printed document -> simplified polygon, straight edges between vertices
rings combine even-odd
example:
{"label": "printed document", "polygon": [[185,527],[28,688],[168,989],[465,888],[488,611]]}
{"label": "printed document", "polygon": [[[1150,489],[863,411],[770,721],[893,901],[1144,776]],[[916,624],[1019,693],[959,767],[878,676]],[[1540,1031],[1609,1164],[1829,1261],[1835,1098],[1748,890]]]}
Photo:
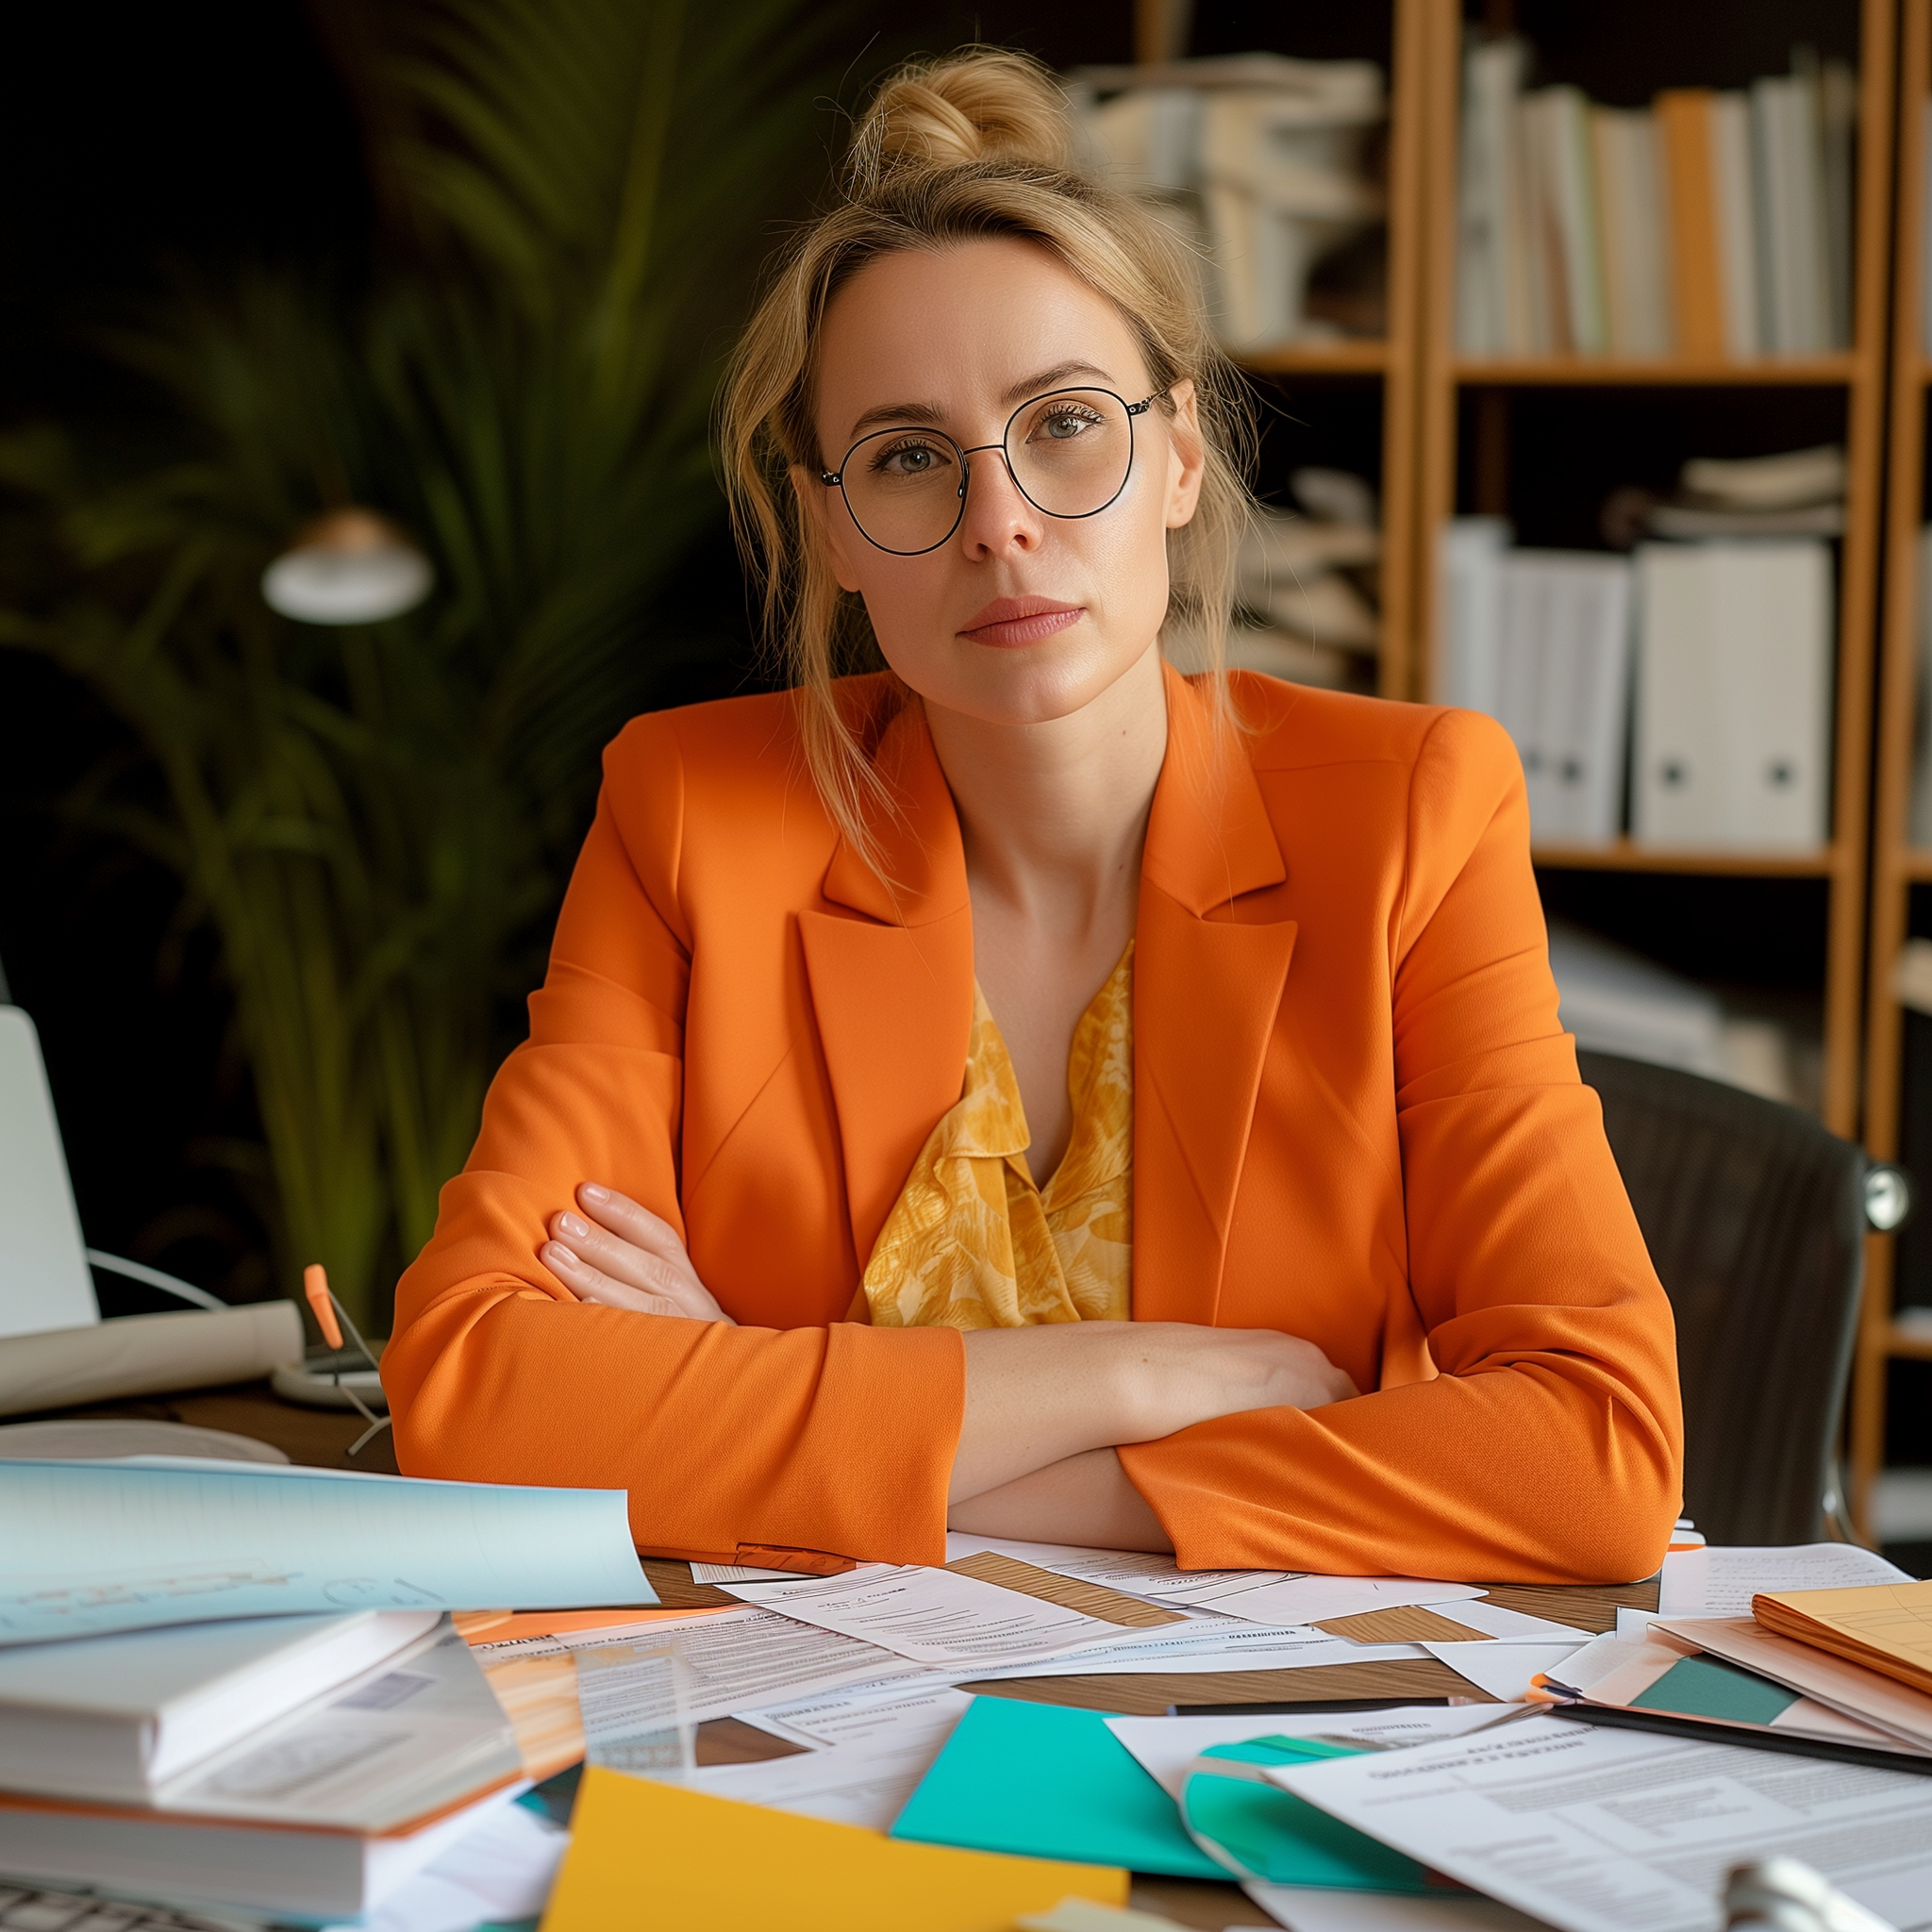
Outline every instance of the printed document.
{"label": "printed document", "polygon": [[1257,1583],[1252,1573],[1234,1573],[1236,1581],[1207,1584],[1173,1593],[1173,1600],[1253,1622],[1279,1625],[1301,1625],[1394,1607],[1431,1606],[1477,1600],[1485,1593],[1475,1586],[1394,1577],[1344,1577],[1309,1574]]}
{"label": "printed document", "polygon": [[1533,1716],[1458,1740],[1308,1765],[1269,1767],[1269,1779],[1370,1835],[1565,1932],[1720,1932],[1722,1886],[1732,1866],[1778,1852],[1805,1861],[1902,1932],[1932,1927],[1932,1780],[1924,1776]]}
{"label": "printed document", "polygon": [[1749,1617],[1754,1594],[1777,1591],[1846,1588],[1911,1580],[1907,1574],[1874,1552],[1852,1544],[1824,1543],[1779,1547],[1707,1547],[1667,1554],[1662,1566],[1658,1615],[1670,1616]]}
{"label": "printed document", "polygon": [[552,1608],[657,1603],[632,1548],[625,1491],[437,1482],[258,1465],[0,1461],[0,1643],[38,1641],[214,1619],[348,1609]]}
{"label": "printed document", "polygon": [[1210,1617],[1138,1633],[1121,1642],[1067,1653],[1037,1662],[951,1674],[961,1681],[996,1681],[1008,1678],[1157,1673],[1208,1674],[1226,1672],[1266,1671],[1416,1658],[1426,1655],[1417,1644],[1361,1645],[1302,1626],[1287,1628],[1248,1624],[1233,1619]]}
{"label": "printed document", "polygon": [[548,1643],[572,1650],[577,1658],[581,1698],[598,1705],[600,1727],[608,1735],[658,1732],[680,1720],[676,1703],[658,1659],[666,1645],[675,1647],[682,1667],[683,1721],[695,1724],[866,1681],[888,1685],[933,1681],[932,1674],[875,1645],[758,1607],[676,1619],[664,1619],[616,1641],[604,1632],[529,1641],[533,1648]]}
{"label": "printed document", "polygon": [[838,1576],[804,1578],[791,1583],[727,1586],[727,1592],[791,1618],[874,1644],[919,1664],[982,1667],[1041,1659],[1083,1644],[1120,1641],[1123,1626],[947,1570],[912,1566],[870,1565]]}
{"label": "printed document", "polygon": [[804,1754],[756,1763],[704,1768],[686,1782],[708,1793],[879,1831],[888,1830],[937,1757],[973,1698],[947,1687],[892,1698],[817,1702],[761,1712],[753,1721],[781,1736],[791,1732],[817,1745]]}

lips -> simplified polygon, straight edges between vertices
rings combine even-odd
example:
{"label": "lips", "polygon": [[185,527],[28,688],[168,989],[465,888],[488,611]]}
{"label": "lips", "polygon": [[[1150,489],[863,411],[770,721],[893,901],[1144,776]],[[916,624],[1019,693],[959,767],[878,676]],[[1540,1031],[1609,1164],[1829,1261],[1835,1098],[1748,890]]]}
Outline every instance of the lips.
{"label": "lips", "polygon": [[998,599],[988,605],[959,633],[975,642],[1001,648],[1011,648],[1034,643],[1078,622],[1084,611],[1080,606],[1037,596]]}

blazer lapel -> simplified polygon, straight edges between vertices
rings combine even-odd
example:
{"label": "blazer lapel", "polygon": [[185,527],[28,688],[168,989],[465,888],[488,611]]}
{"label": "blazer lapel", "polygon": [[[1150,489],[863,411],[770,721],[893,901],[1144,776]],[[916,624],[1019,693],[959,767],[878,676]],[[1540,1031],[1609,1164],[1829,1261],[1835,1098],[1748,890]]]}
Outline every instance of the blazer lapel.
{"label": "blazer lapel", "polygon": [[1297,927],[1241,897],[1284,884],[1287,874],[1252,766],[1232,731],[1217,735],[1203,699],[1172,669],[1168,670],[1169,742],[1149,821],[1136,941],[1134,1298],[1135,1319],[1211,1323],[1265,1054],[1282,998]]}
{"label": "blazer lapel", "polygon": [[874,824],[885,878],[841,838],[821,891],[832,910],[800,912],[799,922],[810,994],[837,1111],[854,1245],[862,1269],[922,1144],[961,1091],[973,1011],[974,961],[971,908],[957,816],[919,707],[912,703],[893,720],[881,739],[875,767],[891,791],[898,811],[878,814]]}

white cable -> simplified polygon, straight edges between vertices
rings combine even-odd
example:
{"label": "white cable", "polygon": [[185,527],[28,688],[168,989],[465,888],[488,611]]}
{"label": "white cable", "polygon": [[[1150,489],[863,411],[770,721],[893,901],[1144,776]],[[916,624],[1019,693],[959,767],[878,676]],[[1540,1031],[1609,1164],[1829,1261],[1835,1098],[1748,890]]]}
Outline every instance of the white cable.
{"label": "white cable", "polygon": [[203,1308],[219,1311],[230,1306],[206,1291],[149,1266],[88,1247],[85,1252],[86,1259],[96,1268],[137,1281]]}

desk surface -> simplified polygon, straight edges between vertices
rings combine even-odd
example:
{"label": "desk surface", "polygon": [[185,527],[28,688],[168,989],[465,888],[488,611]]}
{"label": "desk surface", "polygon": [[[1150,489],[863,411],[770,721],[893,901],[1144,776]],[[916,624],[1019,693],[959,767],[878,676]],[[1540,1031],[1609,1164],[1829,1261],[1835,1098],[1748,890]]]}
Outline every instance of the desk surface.
{"label": "desk surface", "polygon": [[[1057,1677],[961,1686],[966,1690],[1132,1715],[1163,1714],[1174,1702],[1224,1703],[1458,1696],[1493,1701],[1433,1657],[1273,1672]],[[386,1431],[351,1460],[346,1452],[366,1425],[355,1413],[305,1408],[283,1402],[263,1383],[92,1406],[49,1414],[172,1421],[254,1437],[281,1448],[295,1463],[396,1474],[392,1441]],[[1656,1608],[1657,1584],[1651,1582],[1600,1587],[1491,1586],[1489,1594],[1496,1602],[1595,1634],[1613,1627],[1618,1606]],[[1133,1905],[1201,1928],[1274,1924],[1232,1885],[1143,1877],[1134,1881]],[[685,1563],[644,1558],[644,1568],[666,1606],[695,1607],[736,1603],[718,1589],[695,1583]],[[763,1753],[766,1735],[727,1718],[701,1727],[700,1761],[742,1761]]]}

